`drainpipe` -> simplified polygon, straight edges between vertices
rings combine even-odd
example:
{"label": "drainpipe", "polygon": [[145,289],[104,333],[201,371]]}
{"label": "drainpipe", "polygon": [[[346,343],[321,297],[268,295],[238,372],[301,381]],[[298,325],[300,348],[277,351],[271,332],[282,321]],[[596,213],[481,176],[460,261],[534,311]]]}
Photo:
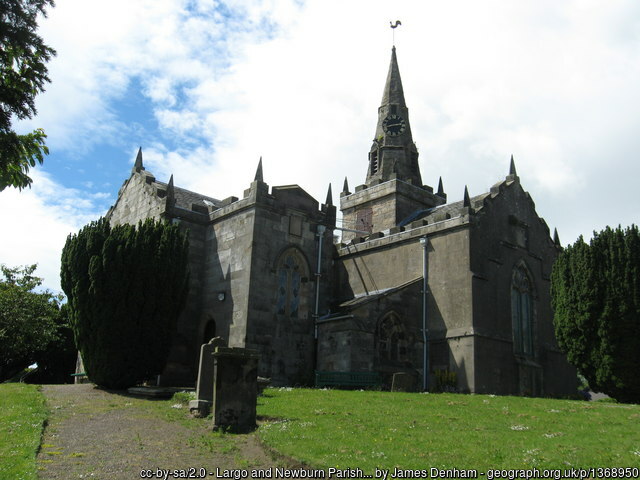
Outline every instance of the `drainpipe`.
{"label": "drainpipe", "polygon": [[314,371],[318,368],[318,331],[319,309],[320,284],[321,274],[322,249],[324,234],[326,227],[323,225],[317,225],[318,248],[317,270],[315,274],[316,280],[315,305],[313,317],[314,325],[314,340],[313,363]]}
{"label": "drainpipe", "polygon": [[317,321],[319,317],[319,305],[320,285],[321,271],[322,249],[324,233],[327,228],[323,225],[317,225],[317,235],[319,244],[318,251],[317,270],[315,274],[316,278],[316,293],[315,297],[314,320],[314,336],[317,341],[318,335]]}
{"label": "drainpipe", "polygon": [[428,347],[427,313],[427,295],[428,273],[428,251],[427,253],[428,241],[426,234],[425,236],[420,238],[420,243],[423,249],[423,299],[422,320],[423,342],[423,391],[428,391],[429,354]]}

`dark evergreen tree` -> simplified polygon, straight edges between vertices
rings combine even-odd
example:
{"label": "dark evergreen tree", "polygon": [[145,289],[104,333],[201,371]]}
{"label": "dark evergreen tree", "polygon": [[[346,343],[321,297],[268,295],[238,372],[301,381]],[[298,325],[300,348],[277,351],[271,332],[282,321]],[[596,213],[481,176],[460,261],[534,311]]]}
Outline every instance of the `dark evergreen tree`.
{"label": "dark evergreen tree", "polygon": [[87,375],[94,383],[110,388],[126,388],[160,373],[165,366],[178,316],[185,303],[188,285],[188,238],[174,225],[148,220],[135,226],[129,225],[110,226],[107,220],[103,218],[86,226],[76,235],[69,236],[62,254],[61,285],[68,297],[71,320],[77,346],[81,353]]}
{"label": "dark evergreen tree", "polygon": [[26,134],[18,134],[11,129],[14,117],[18,119],[32,118],[36,114],[35,101],[36,95],[44,90],[44,86],[49,80],[46,64],[56,52],[44,43],[43,39],[36,33],[38,15],[46,15],[46,7],[55,5],[53,0],[1,0],[0,5],[0,192],[8,186],[13,186],[21,189],[31,184],[32,180],[27,174],[30,168],[43,163],[44,155],[49,154],[45,142],[46,135],[41,128]]}
{"label": "dark evergreen tree", "polygon": [[555,330],[559,346],[567,355],[569,360],[588,381],[592,389],[603,392],[622,402],[640,402],[640,377],[637,373],[640,362],[640,236],[637,226],[631,226],[625,230],[608,228],[595,235],[588,246],[581,237],[560,255],[553,268],[551,288]]}

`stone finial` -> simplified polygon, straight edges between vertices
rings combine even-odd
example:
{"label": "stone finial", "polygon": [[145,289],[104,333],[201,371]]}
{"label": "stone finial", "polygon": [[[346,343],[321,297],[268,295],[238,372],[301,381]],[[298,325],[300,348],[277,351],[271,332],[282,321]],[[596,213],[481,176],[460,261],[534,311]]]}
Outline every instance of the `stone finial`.
{"label": "stone finial", "polygon": [[439,178],[438,189],[436,195],[441,196],[445,195],[444,194],[443,183],[441,175]]}
{"label": "stone finial", "polygon": [[559,235],[557,229],[558,228],[554,228],[553,241],[556,246],[561,247],[561,245]]}
{"label": "stone finial", "polygon": [[325,201],[325,205],[329,206],[333,206],[332,192],[331,183],[329,183],[328,191],[327,192],[327,196]]}
{"label": "stone finial", "polygon": [[511,155],[509,173],[509,175],[517,176],[517,174],[514,160],[513,155]]}
{"label": "stone finial", "polygon": [[465,185],[464,195],[463,204],[464,207],[471,207],[470,198],[467,186]]}
{"label": "stone finial", "polygon": [[341,193],[340,194],[340,198],[350,195],[352,193],[349,191],[349,187],[347,178],[346,175],[344,181],[343,185],[343,189]]}
{"label": "stone finial", "polygon": [[263,173],[262,160],[262,156],[261,156],[259,161],[255,176],[254,181],[258,181],[263,182]]}
{"label": "stone finial", "polygon": [[140,146],[139,148],[134,165],[134,169],[137,173],[143,170],[145,170],[143,165],[142,150]]}
{"label": "stone finial", "polygon": [[174,185],[173,174],[172,174],[167,185],[166,194],[167,204],[172,205],[175,201],[175,189]]}

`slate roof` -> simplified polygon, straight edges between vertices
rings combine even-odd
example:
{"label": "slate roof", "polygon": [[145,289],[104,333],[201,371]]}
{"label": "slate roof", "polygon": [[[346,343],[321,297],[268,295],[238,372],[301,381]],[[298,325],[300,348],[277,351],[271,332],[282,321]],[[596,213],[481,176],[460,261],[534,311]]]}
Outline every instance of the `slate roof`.
{"label": "slate roof", "polygon": [[[184,189],[184,188],[174,186],[174,193],[176,201],[176,206],[186,209],[191,210],[193,203],[206,206],[205,200],[214,204],[217,208],[221,208],[221,200]],[[155,181],[154,183],[158,185],[162,189],[166,190],[168,184],[163,182]]]}
{"label": "slate roof", "polygon": [[[438,206],[432,208],[414,212],[399,224],[411,229],[410,223],[417,220],[425,219],[432,223],[449,218],[454,218],[463,214],[466,213],[463,199],[459,201]],[[475,210],[480,209],[483,205],[486,198],[492,195],[488,192],[470,198],[470,206]]]}
{"label": "slate roof", "polygon": [[362,294],[344,302],[339,305],[340,309],[345,309],[352,310],[372,301],[392,294],[405,288],[414,283],[422,280],[422,276],[397,286],[384,289],[368,294]]}

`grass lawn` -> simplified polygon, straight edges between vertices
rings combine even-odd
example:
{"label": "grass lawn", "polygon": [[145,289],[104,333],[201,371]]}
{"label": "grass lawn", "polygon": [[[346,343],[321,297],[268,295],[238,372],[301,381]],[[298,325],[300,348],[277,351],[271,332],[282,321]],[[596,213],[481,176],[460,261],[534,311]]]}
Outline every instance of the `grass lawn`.
{"label": "grass lawn", "polygon": [[[268,389],[258,400],[258,414],[267,420],[257,432],[265,444],[280,452],[317,468],[361,468],[367,473],[374,473],[374,468],[393,469],[455,468],[459,469],[540,468],[640,467],[640,406],[607,403],[491,396],[485,395],[417,394],[299,389]],[[43,396],[36,386],[20,384],[0,384],[0,480],[37,479],[35,458],[47,412]],[[152,401],[116,396],[103,405],[90,404],[91,412],[124,408],[121,404],[141,406],[141,414],[183,424],[194,430],[188,441],[200,450],[218,452],[235,446],[226,436],[202,430],[202,419],[190,419],[182,409],[171,408],[176,400]]]}
{"label": "grass lawn", "polygon": [[40,443],[44,422],[48,414],[43,395],[38,390],[38,386],[15,383],[0,384],[0,479],[24,480],[37,479],[37,472],[35,459]]}
{"label": "grass lawn", "polygon": [[640,406],[609,403],[482,395],[428,394],[297,389],[269,389],[258,400],[258,414],[270,420],[260,427],[259,435],[267,445],[287,455],[303,461],[313,467],[361,468],[370,475],[375,468],[392,469],[449,468],[486,470],[496,468],[545,468],[640,467]]}

